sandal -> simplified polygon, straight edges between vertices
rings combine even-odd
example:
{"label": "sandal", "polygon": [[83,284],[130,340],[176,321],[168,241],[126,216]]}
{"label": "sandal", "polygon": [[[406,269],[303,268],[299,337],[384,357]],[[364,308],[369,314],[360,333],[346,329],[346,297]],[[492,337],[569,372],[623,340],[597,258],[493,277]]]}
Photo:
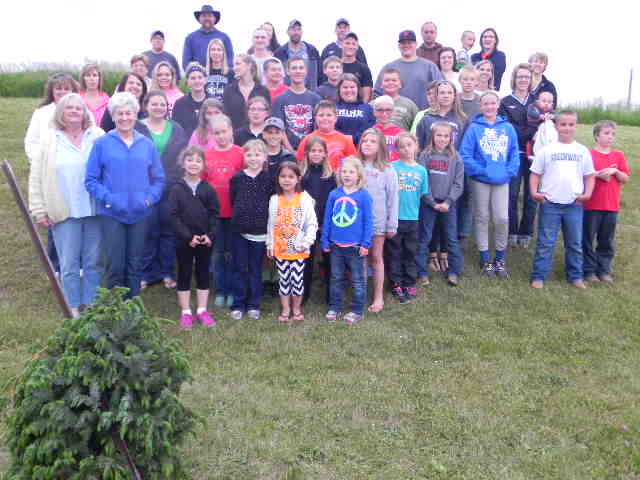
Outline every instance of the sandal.
{"label": "sandal", "polygon": [[378,304],[373,303],[368,307],[368,311],[372,313],[377,313],[383,310],[384,306],[384,303]]}
{"label": "sandal", "polygon": [[437,255],[436,253],[433,253],[429,255],[428,264],[428,269],[434,272],[439,272],[441,271],[440,266]]}
{"label": "sandal", "polygon": [[169,277],[167,277],[163,279],[163,284],[166,289],[175,289],[177,286],[177,284],[175,280]]}
{"label": "sandal", "polygon": [[280,314],[278,317],[278,322],[282,324],[286,324],[290,323],[290,320],[289,315]]}
{"label": "sandal", "polygon": [[304,321],[304,314],[301,312],[297,312],[299,313],[294,313],[292,319],[295,322],[300,322]]}

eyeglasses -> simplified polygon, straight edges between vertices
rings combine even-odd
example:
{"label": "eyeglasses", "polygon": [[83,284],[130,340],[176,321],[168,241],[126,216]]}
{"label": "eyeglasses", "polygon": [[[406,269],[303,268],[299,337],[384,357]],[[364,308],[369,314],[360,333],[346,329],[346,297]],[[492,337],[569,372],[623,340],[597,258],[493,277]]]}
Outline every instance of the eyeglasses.
{"label": "eyeglasses", "polygon": [[393,109],[388,109],[376,108],[375,110],[376,112],[385,113],[392,113],[393,111]]}
{"label": "eyeglasses", "polygon": [[266,108],[256,107],[252,107],[247,110],[250,112],[266,112],[267,110]]}
{"label": "eyeglasses", "polygon": [[533,78],[529,75],[517,75],[516,78],[518,80],[527,80]]}

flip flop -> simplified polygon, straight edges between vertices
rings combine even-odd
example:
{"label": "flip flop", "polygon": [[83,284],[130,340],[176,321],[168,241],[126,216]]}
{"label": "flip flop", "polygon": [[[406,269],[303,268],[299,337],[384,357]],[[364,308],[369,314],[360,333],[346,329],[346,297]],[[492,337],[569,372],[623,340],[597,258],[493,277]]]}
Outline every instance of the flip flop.
{"label": "flip flop", "polygon": [[288,315],[284,315],[282,314],[278,316],[278,322],[282,324],[286,324],[290,323],[290,319]]}
{"label": "flip flop", "polygon": [[373,304],[368,307],[368,311],[372,313],[377,313],[383,310],[384,308],[384,303],[380,304],[382,305],[376,306]]}
{"label": "flip flop", "polygon": [[297,312],[299,313],[294,313],[292,319],[295,322],[300,322],[304,321],[304,314],[301,312]]}
{"label": "flip flop", "polygon": [[171,278],[164,278],[163,280],[163,284],[166,289],[174,289],[178,286],[177,285],[176,281]]}

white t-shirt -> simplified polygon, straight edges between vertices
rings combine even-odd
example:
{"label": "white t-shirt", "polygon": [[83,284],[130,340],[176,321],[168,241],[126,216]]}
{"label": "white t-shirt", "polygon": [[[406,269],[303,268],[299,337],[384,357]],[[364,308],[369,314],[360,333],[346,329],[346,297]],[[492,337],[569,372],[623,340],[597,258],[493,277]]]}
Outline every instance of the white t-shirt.
{"label": "white t-shirt", "polygon": [[574,141],[569,144],[554,142],[541,149],[536,155],[530,168],[531,172],[541,175],[539,190],[549,202],[562,204],[570,204],[574,202],[576,197],[584,193],[584,184],[583,177],[595,173],[591,156],[586,147]]}

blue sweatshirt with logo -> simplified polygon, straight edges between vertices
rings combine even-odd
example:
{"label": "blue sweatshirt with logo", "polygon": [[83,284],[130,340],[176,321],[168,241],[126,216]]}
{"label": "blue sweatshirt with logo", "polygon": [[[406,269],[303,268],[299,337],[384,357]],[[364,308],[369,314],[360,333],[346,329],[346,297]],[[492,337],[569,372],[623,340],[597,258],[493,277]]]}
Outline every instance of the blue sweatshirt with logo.
{"label": "blue sweatshirt with logo", "polygon": [[337,120],[335,129],[344,134],[352,136],[354,145],[358,145],[362,133],[367,129],[372,127],[377,122],[371,105],[359,101],[356,103],[350,103],[339,101],[336,106],[337,108]]}
{"label": "blue sweatshirt with logo", "polygon": [[477,114],[465,132],[459,151],[465,167],[465,173],[475,180],[486,184],[504,184],[509,182],[511,178],[517,175],[519,170],[519,151],[517,135],[513,126],[502,117],[497,116],[494,124],[487,123],[483,114]]}
{"label": "blue sweatshirt with logo", "polygon": [[151,206],[159,201],[162,195],[165,183],[165,176],[160,156],[151,140],[135,130],[133,142],[130,147],[119,137],[115,129],[96,140],[87,163],[85,182],[85,188],[96,201],[97,214],[109,216],[123,223],[130,224],[136,223],[151,213]]}
{"label": "blue sweatshirt with logo", "polygon": [[358,245],[365,248],[370,248],[373,232],[373,199],[367,190],[363,189],[347,194],[341,186],[330,192],[325,209],[321,240],[322,249],[329,249],[331,243]]}

